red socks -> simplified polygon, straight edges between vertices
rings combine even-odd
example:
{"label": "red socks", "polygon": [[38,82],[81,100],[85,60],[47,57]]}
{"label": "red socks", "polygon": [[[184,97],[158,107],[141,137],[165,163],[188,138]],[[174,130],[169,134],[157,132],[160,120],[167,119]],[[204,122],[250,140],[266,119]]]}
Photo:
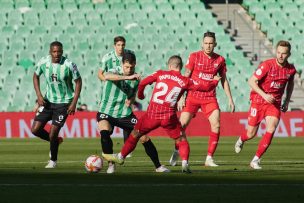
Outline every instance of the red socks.
{"label": "red socks", "polygon": [[219,133],[217,133],[211,132],[210,134],[209,141],[208,150],[208,154],[209,156],[213,156],[214,153],[217,147],[218,142],[219,138]]}
{"label": "red socks", "polygon": [[266,132],[260,141],[259,146],[258,144],[258,149],[256,153],[256,156],[260,158],[266,151],[271,143],[274,133],[272,133]]}
{"label": "red socks", "polygon": [[187,140],[182,140],[184,141],[180,141],[179,144],[179,153],[182,160],[187,160],[187,162],[189,158],[190,148]]}
{"label": "red socks", "polygon": [[135,137],[131,134],[128,138],[123,146],[122,151],[121,149],[121,154],[124,158],[136,148],[137,143],[139,139],[137,138],[133,138]]}
{"label": "red socks", "polygon": [[240,137],[242,142],[244,142],[248,140],[249,140],[249,139],[246,133],[242,134]]}

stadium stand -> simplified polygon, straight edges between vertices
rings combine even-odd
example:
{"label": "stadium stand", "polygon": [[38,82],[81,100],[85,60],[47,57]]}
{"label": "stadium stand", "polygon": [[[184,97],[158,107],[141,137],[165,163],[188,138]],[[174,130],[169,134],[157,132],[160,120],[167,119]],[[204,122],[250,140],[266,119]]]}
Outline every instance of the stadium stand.
{"label": "stadium stand", "polygon": [[[185,63],[190,52],[200,50],[201,37],[204,32],[211,31],[216,33],[218,44],[215,51],[227,58],[228,77],[232,88],[232,94],[238,104],[236,111],[247,111],[249,106],[248,99],[249,88],[246,83],[254,68],[240,50],[236,49],[229,36],[207,8],[204,3],[199,0],[188,1],[184,0],[130,0],[126,1],[116,0],[97,1],[85,0],[13,0],[5,0],[1,2],[0,12],[0,69],[2,73],[0,77],[1,101],[5,101],[0,110],[5,111],[31,111],[35,101],[35,95],[31,81],[34,65],[41,57],[48,53],[48,46],[51,41],[58,40],[63,42],[65,54],[78,64],[82,75],[84,88],[79,102],[88,104],[89,109],[96,110],[99,92],[96,91],[96,86],[102,85],[96,77],[98,65],[101,58],[105,53],[112,49],[112,40],[115,35],[124,35],[127,40],[127,48],[133,49],[137,56],[137,71],[147,75],[160,68],[165,69],[167,58],[173,54],[180,54]],[[300,1],[293,0],[296,4],[282,7],[284,0],[261,1],[257,0],[249,1],[245,0],[243,4],[248,9],[250,14],[256,17],[261,24],[261,29],[269,34],[269,39],[276,40],[287,32],[293,34],[290,40],[299,45],[297,49],[302,57],[292,56],[293,61],[297,64],[303,64],[303,50],[299,49],[304,37],[299,37],[303,32],[303,7]],[[222,111],[228,111],[226,95],[220,86],[217,92]],[[292,25],[287,28],[278,19],[278,12],[286,12],[286,19],[293,16]],[[148,98],[142,102],[144,111],[149,103]],[[301,20],[291,13],[295,12],[302,13]],[[281,31],[279,36],[273,34],[278,27]],[[264,13],[265,9],[269,15]]]}
{"label": "stadium stand", "polygon": [[273,0],[269,1],[251,0],[247,0],[243,2],[243,6],[248,9],[249,12],[261,26],[261,30],[266,33],[268,38],[275,44],[279,40],[283,39],[291,41],[293,48],[292,54],[290,58],[290,62],[294,63],[298,70],[303,72],[304,66],[303,67],[304,59],[304,50],[300,47],[304,41],[303,37],[304,27],[304,10],[303,1],[295,0]]}

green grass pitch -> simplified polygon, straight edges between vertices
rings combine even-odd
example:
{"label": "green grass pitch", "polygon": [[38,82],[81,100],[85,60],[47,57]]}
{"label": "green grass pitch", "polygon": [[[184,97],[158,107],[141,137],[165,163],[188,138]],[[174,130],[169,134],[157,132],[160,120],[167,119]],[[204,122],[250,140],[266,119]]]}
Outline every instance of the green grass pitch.
{"label": "green grass pitch", "polygon": [[[165,174],[155,173],[152,163],[144,152],[143,146],[139,144],[132,157],[127,159],[123,166],[117,166],[116,174],[106,174],[107,164],[106,162],[101,172],[96,174],[89,174],[85,172],[84,161],[89,155],[100,154],[100,139],[65,139],[60,147],[58,165],[57,169],[43,169],[48,160],[49,143],[36,139],[0,139],[0,202],[125,202],[247,202],[304,202],[304,145],[303,138],[274,138],[272,144],[262,159],[262,170],[256,171],[249,168],[249,163],[257,148],[259,138],[250,141],[245,144],[243,151],[239,154],[234,154],[234,144],[237,137],[221,137],[214,159],[220,166],[216,168],[207,168],[202,165],[206,155],[208,138],[189,138],[191,151],[190,163],[193,174],[182,174],[180,165],[173,167],[167,165],[173,149],[173,141],[168,138],[153,137],[153,141],[158,149],[161,162],[173,171]],[[122,139],[113,139],[115,152],[119,151],[122,146]]]}

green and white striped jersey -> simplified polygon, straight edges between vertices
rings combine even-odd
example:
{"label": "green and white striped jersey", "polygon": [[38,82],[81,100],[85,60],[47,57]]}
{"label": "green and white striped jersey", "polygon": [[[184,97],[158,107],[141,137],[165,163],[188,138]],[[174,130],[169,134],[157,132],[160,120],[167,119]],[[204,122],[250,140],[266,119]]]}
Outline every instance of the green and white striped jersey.
{"label": "green and white striped jersey", "polygon": [[[100,100],[99,112],[107,114],[115,118],[122,118],[128,116],[132,113],[132,107],[125,107],[125,99],[135,97],[138,87],[138,81],[134,80],[134,81],[127,80],[125,81],[104,81],[103,83]],[[122,57],[117,55],[115,51],[110,52],[103,57],[100,65],[100,69],[104,72],[109,72],[122,75],[123,74],[122,65]],[[134,53],[134,52],[125,48],[124,52]]]}
{"label": "green and white striped jersey", "polygon": [[128,116],[132,113],[132,108],[130,107],[125,106],[125,100],[136,96],[136,94],[138,87],[139,81],[137,80],[126,80],[122,81],[105,81],[102,92],[100,100],[100,105],[99,112],[107,114],[115,118],[122,118]]}
{"label": "green and white striped jersey", "polygon": [[[102,60],[100,64],[100,69],[104,72],[113,71],[113,70],[117,73],[121,73],[122,75],[122,66],[121,68],[122,60],[122,56],[117,56],[115,50],[110,52],[104,56],[103,56]],[[133,53],[134,55],[134,52],[130,50],[126,49],[123,51],[126,53]]]}
{"label": "green and white striped jersey", "polygon": [[35,73],[38,77],[43,74],[46,80],[47,86],[45,98],[52,103],[70,103],[74,96],[73,80],[80,78],[80,74],[78,70],[77,66],[68,59],[62,56],[60,63],[56,64],[52,63],[50,54],[48,56],[41,58],[36,67]]}

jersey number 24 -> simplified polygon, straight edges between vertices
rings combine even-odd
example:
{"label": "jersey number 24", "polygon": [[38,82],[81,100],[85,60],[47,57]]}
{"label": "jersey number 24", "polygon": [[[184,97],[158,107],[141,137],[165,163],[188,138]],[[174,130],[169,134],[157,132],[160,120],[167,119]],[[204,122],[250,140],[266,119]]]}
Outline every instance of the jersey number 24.
{"label": "jersey number 24", "polygon": [[[153,102],[160,104],[161,104],[165,103],[163,102],[170,103],[171,108],[172,106],[173,108],[177,101],[177,99],[181,91],[181,88],[177,87],[173,87],[171,91],[168,94],[168,86],[166,83],[160,82],[156,84],[156,90],[161,90],[156,92],[155,91],[153,98]],[[165,95],[166,95],[165,100],[159,98],[163,96]]]}

